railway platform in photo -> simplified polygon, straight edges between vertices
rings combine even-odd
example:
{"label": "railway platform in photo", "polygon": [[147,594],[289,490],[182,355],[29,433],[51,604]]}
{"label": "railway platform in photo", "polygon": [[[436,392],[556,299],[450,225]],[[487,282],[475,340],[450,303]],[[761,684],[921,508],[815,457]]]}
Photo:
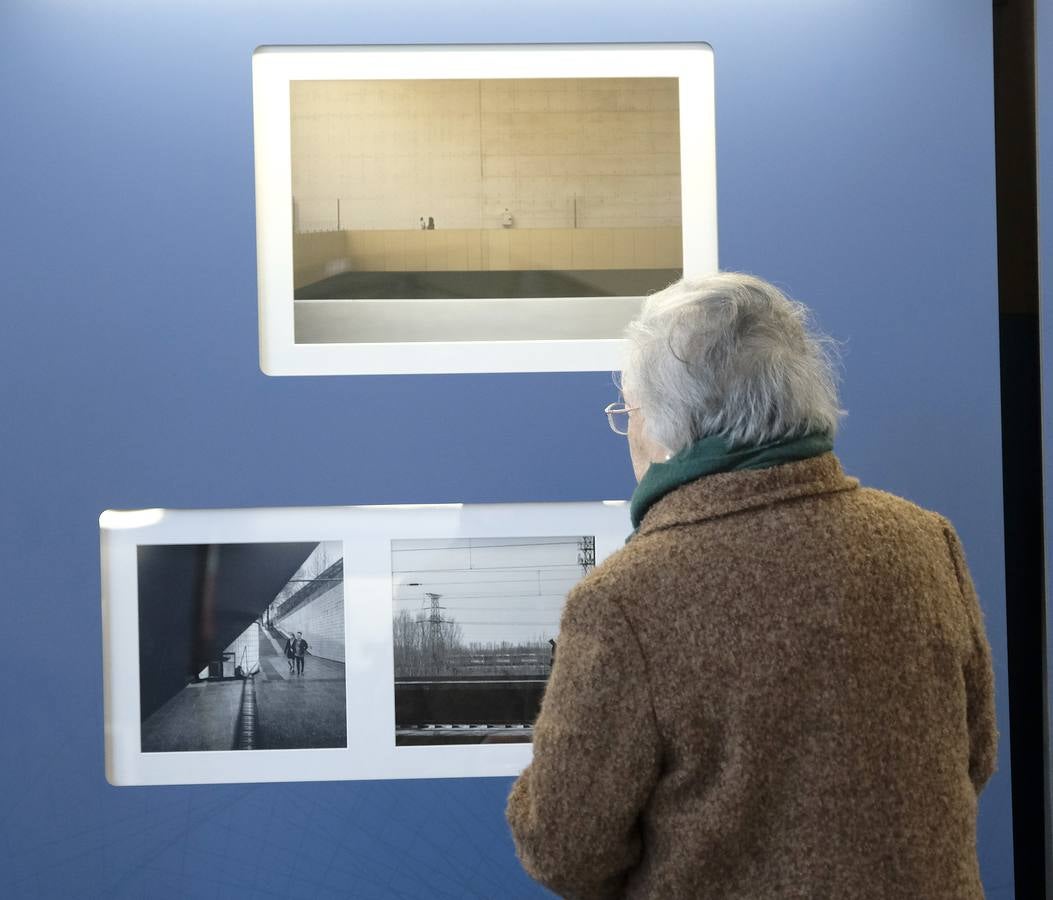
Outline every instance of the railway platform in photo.
{"label": "railway platform in photo", "polygon": [[142,724],[142,747],[144,752],[171,750],[232,750],[346,747],[345,664],[306,654],[303,675],[291,673],[282,648],[285,638],[277,630],[255,625],[259,632],[259,668],[243,677],[207,678],[188,685]]}
{"label": "railway platform in photo", "polygon": [[284,642],[279,631],[264,628],[266,639],[260,642],[260,671],[254,678],[258,704],[258,736],[256,749],[284,749],[308,746],[312,748],[346,747],[345,686],[345,663],[306,654],[302,676],[290,672],[282,647]]}

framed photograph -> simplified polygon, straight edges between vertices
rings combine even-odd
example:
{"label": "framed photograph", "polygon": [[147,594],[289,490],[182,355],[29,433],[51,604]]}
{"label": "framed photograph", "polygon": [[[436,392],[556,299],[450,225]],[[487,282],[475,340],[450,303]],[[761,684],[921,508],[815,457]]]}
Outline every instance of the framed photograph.
{"label": "framed photograph", "polygon": [[533,725],[558,646],[560,613],[569,590],[601,560],[622,545],[629,528],[625,502],[211,510],[106,511],[100,518],[103,583],[106,776],[114,785],[382,778],[516,775],[529,761]]}
{"label": "framed photograph", "polygon": [[595,566],[595,535],[549,536],[392,540],[394,697],[395,705],[395,744],[400,746],[529,741],[556,650],[560,614],[568,591]]}
{"label": "framed photograph", "polygon": [[624,329],[644,297],[684,276],[703,275],[717,268],[715,133],[712,49],[703,43],[651,44],[304,47],[260,47],[253,56],[253,74],[261,369],[272,375],[611,370],[620,368]]}
{"label": "framed photograph", "polygon": [[136,553],[138,603],[140,715],[140,746],[143,753],[243,750],[344,748],[347,743],[342,541],[138,545]]}

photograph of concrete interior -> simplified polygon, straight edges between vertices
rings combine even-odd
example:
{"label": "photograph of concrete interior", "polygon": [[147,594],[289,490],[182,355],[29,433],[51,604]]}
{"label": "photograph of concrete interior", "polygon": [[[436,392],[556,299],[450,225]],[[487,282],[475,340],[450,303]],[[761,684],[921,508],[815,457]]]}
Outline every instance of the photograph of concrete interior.
{"label": "photograph of concrete interior", "polygon": [[560,616],[568,591],[596,565],[594,536],[404,540],[392,540],[395,739],[397,745],[469,744],[495,742],[529,742],[557,647]]}
{"label": "photograph of concrete interior", "polygon": [[[290,88],[295,336],[297,344],[391,341],[393,317],[399,341],[524,340],[618,337],[643,296],[674,282],[683,272],[680,163],[679,84],[678,78],[610,78],[292,81]],[[572,314],[554,298],[580,298]],[[458,300],[456,309],[427,300]]]}
{"label": "photograph of concrete interior", "polygon": [[138,547],[138,585],[141,748],[143,752],[248,750],[347,747],[346,717],[343,550],[342,542],[304,543],[283,542],[194,545],[145,545]]}

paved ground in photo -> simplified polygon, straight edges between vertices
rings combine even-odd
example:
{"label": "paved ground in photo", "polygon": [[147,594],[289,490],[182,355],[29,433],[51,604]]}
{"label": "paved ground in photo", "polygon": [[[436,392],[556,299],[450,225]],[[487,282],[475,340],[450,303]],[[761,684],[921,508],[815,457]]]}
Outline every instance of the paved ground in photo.
{"label": "paved ground in photo", "polygon": [[279,640],[264,627],[260,637],[260,671],[255,677],[258,718],[257,749],[281,749],[345,747],[347,743],[345,677],[345,664],[308,655],[305,659],[304,675],[291,674]]}
{"label": "paved ground in photo", "polygon": [[[256,749],[332,748],[346,746],[345,666],[341,663],[306,655],[303,676],[290,673],[279,637],[265,628],[260,628],[260,670],[254,677],[257,710]],[[236,750],[236,728],[241,707],[244,685],[242,678],[222,681],[205,681],[189,684],[142,723],[141,742],[143,752]]]}
{"label": "paved ground in photo", "polygon": [[205,681],[188,685],[143,722],[141,732],[142,752],[224,750],[234,748],[235,729],[242,697],[243,683],[240,679],[227,681]]}

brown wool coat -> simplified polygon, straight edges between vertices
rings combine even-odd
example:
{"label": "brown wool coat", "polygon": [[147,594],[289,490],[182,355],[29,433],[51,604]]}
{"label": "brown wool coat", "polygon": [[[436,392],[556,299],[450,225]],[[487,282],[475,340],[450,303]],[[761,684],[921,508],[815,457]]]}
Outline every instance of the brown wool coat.
{"label": "brown wool coat", "polygon": [[975,848],[976,797],[995,767],[996,740],[990,655],[980,609],[957,536],[947,520],[890,494],[863,488],[844,475],[834,454],[772,468],[712,475],[677,489],[651,507],[635,537],[578,585],[567,599],[554,666],[535,731],[533,762],[514,785],[507,811],[521,861],[531,875],[566,897],[697,898],[927,898],[982,898]]}

